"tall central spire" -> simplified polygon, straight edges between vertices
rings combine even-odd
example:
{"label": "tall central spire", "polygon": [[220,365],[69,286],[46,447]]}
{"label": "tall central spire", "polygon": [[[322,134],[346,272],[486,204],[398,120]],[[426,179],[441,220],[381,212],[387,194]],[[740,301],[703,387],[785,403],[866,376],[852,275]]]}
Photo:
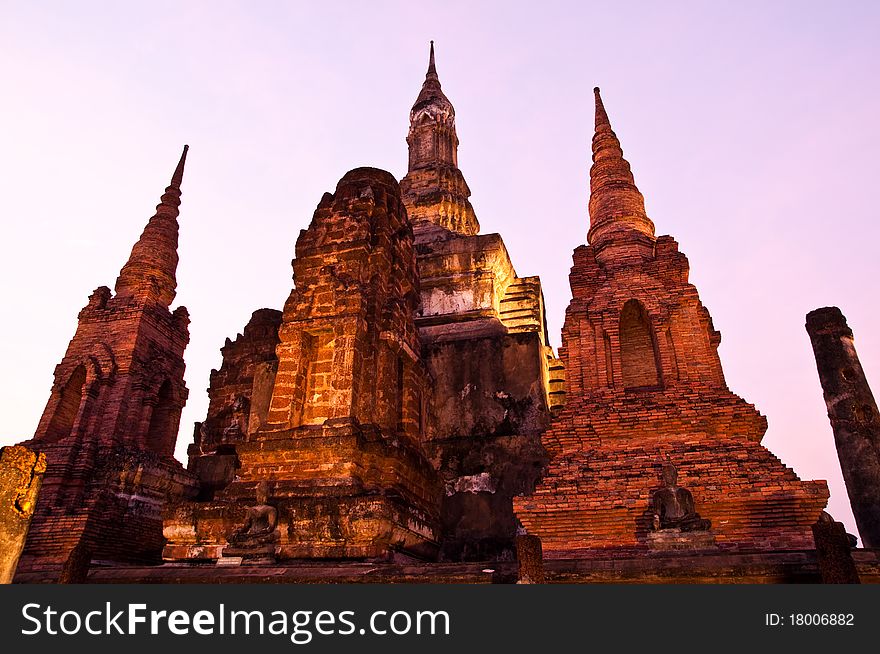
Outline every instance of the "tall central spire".
{"label": "tall central spire", "polygon": [[181,157],[173,174],[170,183],[161,198],[155,214],[149,221],[140,238],[133,247],[130,257],[122,269],[116,283],[117,296],[129,296],[157,301],[164,306],[170,306],[176,294],[176,270],[178,262],[177,246],[179,225],[177,220],[181,201],[181,187],[188,148],[185,144]]}
{"label": "tall central spire", "polygon": [[415,167],[432,165],[439,162],[457,165],[457,154],[458,140],[455,129],[455,111],[452,104],[443,92],[436,69],[433,40],[431,41],[428,67],[423,85],[410,113],[410,138],[415,129],[424,124],[431,124],[430,142],[419,143],[420,147],[410,149],[410,171]]}
{"label": "tall central spire", "polygon": [[428,68],[420,92],[410,112],[410,128],[406,139],[409,147],[408,173],[401,182],[401,189],[408,213],[416,231],[417,241],[426,236],[425,229],[435,225],[453,232],[471,235],[479,233],[479,224],[469,201],[470,191],[458,167],[457,150],[459,144],[455,123],[455,109],[442,90],[436,68],[434,45],[431,41]]}
{"label": "tall central spire", "polygon": [[436,68],[435,64],[434,43],[432,39],[430,42],[430,46],[429,65],[426,77],[430,77],[432,76],[436,78],[437,76]]}
{"label": "tall central spire", "polygon": [[636,185],[629,164],[624,157],[620,143],[612,128],[598,88],[594,89],[595,101],[595,131],[592,142],[593,164],[590,170],[591,193],[589,203],[591,225],[588,235],[588,242],[597,250],[597,257],[602,262],[618,259],[629,259],[633,254],[641,258],[651,255],[655,238],[653,222],[647,217],[643,197]]}

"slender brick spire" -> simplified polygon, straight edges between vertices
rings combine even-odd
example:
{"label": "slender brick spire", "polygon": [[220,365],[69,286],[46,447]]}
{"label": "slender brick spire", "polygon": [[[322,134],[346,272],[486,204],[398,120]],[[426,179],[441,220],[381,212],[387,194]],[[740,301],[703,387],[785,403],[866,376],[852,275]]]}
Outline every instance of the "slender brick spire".
{"label": "slender brick spire", "polygon": [[188,148],[185,144],[181,157],[172,177],[170,185],[166,188],[154,215],[149,221],[140,238],[133,247],[129,259],[122,269],[116,283],[116,292],[118,296],[132,296],[142,299],[155,300],[166,306],[170,305],[176,294],[176,270],[178,262],[178,224],[179,208],[181,201],[181,185]]}
{"label": "slender brick spire", "polygon": [[620,143],[612,128],[597,86],[594,90],[595,98],[595,131],[592,142],[593,164],[590,170],[591,193],[589,203],[591,225],[588,235],[588,242],[601,254],[600,260],[608,260],[635,253],[641,256],[652,253],[654,238],[654,224],[646,215],[643,197],[636,185],[629,164],[624,157]]}

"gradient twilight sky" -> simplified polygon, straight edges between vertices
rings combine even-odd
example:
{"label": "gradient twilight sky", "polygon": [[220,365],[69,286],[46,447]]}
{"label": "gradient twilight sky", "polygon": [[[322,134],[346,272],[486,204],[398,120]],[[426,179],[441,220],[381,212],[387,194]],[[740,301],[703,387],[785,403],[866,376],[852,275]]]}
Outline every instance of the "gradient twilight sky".
{"label": "gradient twilight sky", "polygon": [[0,0],[0,186],[4,200],[2,274],[5,295],[0,353],[4,415],[0,445],[30,438],[48,397],[53,372],[75,330],[77,314],[97,285],[111,286],[166,186],[184,143],[191,145],[183,187],[177,302],[188,306],[192,319],[186,378],[191,394],[183,414],[177,452],[183,455],[195,422],[206,415],[208,371],[220,365],[219,349],[259,307],[281,308],[291,288],[290,261],[298,231],[306,227],[319,200],[348,169],[367,164],[405,175],[408,113],[423,81],[430,39],[435,39],[440,80],[457,113],[460,161],[484,233],[501,232],[520,276],[539,274],[543,280],[552,344],[558,347],[573,249],[585,241],[594,86],[598,86],[659,234],[672,234],[690,260],[692,280],[723,336],[720,352],[729,386],[769,416],[765,444],[804,479],[828,479],[832,490],[829,511],[855,533],[803,316],[812,308],[837,304],[848,318],[868,379],[880,386],[880,312],[876,290],[880,228],[876,190],[880,169],[880,2],[369,2],[31,2]]}

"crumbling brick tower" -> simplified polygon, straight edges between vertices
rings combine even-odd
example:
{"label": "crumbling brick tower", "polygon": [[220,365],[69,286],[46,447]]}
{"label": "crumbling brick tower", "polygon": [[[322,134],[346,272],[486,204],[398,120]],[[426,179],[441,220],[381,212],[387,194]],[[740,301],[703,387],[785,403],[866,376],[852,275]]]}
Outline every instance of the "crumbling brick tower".
{"label": "crumbling brick tower", "polygon": [[158,562],[162,547],[161,507],[166,498],[191,492],[194,482],[173,457],[180,417],[188,392],[184,382],[184,351],[189,339],[187,310],[181,306],[173,311],[168,310],[175,297],[180,190],[187,150],[186,145],[172,180],[116,281],[115,296],[106,286],[96,289],[79,315],[77,330],[56,370],[51,394],[33,439],[22,444],[47,455],[48,467],[19,570],[55,579],[69,559],[123,562]]}
{"label": "crumbling brick tower", "polygon": [[551,407],[561,403],[561,366],[554,360],[547,339],[541,283],[539,277],[518,277],[500,234],[479,234],[480,226],[469,198],[471,192],[458,165],[458,139],[453,106],[440,87],[432,42],[426,78],[410,112],[408,173],[401,181],[401,191],[414,231],[422,301],[415,319],[422,345],[422,357],[432,377],[433,391],[426,418],[426,448],[445,485],[442,509],[443,535],[441,558],[448,560],[483,560],[513,556],[513,541],[517,527],[511,502],[514,495],[531,491],[547,460],[539,436],[547,426]]}
{"label": "crumbling brick tower", "polygon": [[566,369],[566,406],[542,439],[552,458],[549,471],[533,495],[515,499],[516,514],[528,532],[541,537],[547,557],[600,556],[610,551],[650,549],[651,493],[660,486],[660,466],[667,460],[678,468],[678,484],[692,492],[699,515],[710,520],[714,546],[723,550],[813,549],[811,525],[816,522],[829,496],[824,481],[802,481],[760,444],[767,422],[753,407],[727,389],[717,351],[721,339],[694,286],[688,283],[688,262],[671,236],[657,237],[596,88],[596,127],[592,148],[589,245],[576,248],[570,278],[573,298],[567,310],[560,353]]}
{"label": "crumbling brick tower", "polygon": [[436,557],[441,487],[421,445],[428,388],[413,317],[419,298],[412,233],[396,180],[386,171],[361,167],[344,175],[333,194],[324,194],[308,229],[301,232],[296,244],[293,288],[284,308],[277,349],[277,372],[266,416],[256,418],[263,425],[234,445],[240,466],[234,483],[217,491],[211,501],[181,504],[168,511],[166,559],[216,558],[254,500],[256,484],[268,480],[270,501],[279,508],[280,539],[277,554],[279,558],[353,558],[386,559],[398,552],[422,558]]}

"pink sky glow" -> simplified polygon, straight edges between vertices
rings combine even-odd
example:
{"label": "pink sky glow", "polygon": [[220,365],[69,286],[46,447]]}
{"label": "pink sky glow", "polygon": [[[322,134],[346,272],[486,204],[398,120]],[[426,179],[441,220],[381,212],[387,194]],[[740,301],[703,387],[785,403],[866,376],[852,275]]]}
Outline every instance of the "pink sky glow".
{"label": "pink sky glow", "polygon": [[501,232],[520,276],[541,275],[554,348],[570,296],[567,279],[573,249],[585,241],[594,86],[598,86],[659,234],[673,234],[691,263],[691,278],[723,336],[720,351],[729,386],[769,417],[766,445],[804,479],[827,479],[832,489],[829,511],[855,532],[803,316],[813,308],[837,304],[849,320],[868,379],[880,385],[880,310],[876,292],[880,219],[875,189],[880,172],[880,2],[528,2],[349,2],[28,2],[0,0],[0,177],[4,201],[2,274],[4,289],[0,392],[5,413],[0,445],[31,438],[48,396],[53,373],[75,329],[77,314],[95,287],[112,284],[170,178],[183,144],[191,145],[183,187],[177,303],[188,306],[192,319],[186,378],[191,394],[183,414],[177,452],[182,458],[195,422],[206,415],[208,375],[227,336],[234,338],[257,307],[281,308],[290,288],[293,245],[322,195],[348,170],[365,164],[405,174],[408,113],[424,78],[429,39],[435,39],[439,77],[458,114],[459,158],[483,232]]}

